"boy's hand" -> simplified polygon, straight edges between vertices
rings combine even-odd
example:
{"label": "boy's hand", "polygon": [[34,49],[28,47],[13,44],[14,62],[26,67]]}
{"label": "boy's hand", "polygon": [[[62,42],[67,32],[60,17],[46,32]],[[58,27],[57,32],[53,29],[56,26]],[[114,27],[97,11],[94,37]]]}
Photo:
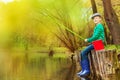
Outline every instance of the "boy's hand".
{"label": "boy's hand", "polygon": [[86,42],[87,42],[87,39],[83,40]]}

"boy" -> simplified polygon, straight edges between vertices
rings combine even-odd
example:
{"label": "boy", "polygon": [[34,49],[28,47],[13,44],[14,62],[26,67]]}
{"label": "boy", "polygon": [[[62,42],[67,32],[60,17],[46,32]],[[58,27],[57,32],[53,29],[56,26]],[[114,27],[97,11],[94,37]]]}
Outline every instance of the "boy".
{"label": "boy", "polygon": [[[91,42],[90,43],[96,40],[102,40],[103,44],[105,41],[105,37],[103,24],[102,26],[101,22],[102,18],[100,14],[98,13],[94,13],[96,14],[93,14],[91,18],[92,18],[95,24],[96,24],[94,30],[92,37],[88,38],[83,41],[87,42]],[[81,55],[81,59],[80,63],[82,70],[78,73],[76,74],[79,76],[84,77],[90,74],[90,67],[89,63],[88,54],[90,51],[94,49],[94,48],[93,44],[91,44],[88,46],[82,51],[80,57]]]}

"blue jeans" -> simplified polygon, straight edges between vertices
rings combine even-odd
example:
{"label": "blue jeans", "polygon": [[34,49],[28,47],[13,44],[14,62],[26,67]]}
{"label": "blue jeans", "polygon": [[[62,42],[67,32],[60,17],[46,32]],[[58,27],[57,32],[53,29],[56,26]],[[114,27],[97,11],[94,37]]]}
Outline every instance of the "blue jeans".
{"label": "blue jeans", "polygon": [[91,43],[90,45],[85,48],[81,53],[81,60],[88,59],[88,53],[95,48],[94,47]]}

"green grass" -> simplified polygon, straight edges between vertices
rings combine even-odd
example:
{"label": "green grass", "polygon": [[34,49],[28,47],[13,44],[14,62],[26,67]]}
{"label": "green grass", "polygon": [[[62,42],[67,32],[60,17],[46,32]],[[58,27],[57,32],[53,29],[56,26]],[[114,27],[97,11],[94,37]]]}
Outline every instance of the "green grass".
{"label": "green grass", "polygon": [[68,55],[63,53],[55,53],[53,57],[54,58],[64,58],[68,57]]}
{"label": "green grass", "polygon": [[108,45],[104,47],[106,48],[104,49],[117,49],[115,45]]}
{"label": "green grass", "polygon": [[114,46],[116,45],[108,45],[104,47],[106,48],[104,49],[109,50],[113,50],[113,49],[117,50],[118,55],[120,52],[120,45]]}

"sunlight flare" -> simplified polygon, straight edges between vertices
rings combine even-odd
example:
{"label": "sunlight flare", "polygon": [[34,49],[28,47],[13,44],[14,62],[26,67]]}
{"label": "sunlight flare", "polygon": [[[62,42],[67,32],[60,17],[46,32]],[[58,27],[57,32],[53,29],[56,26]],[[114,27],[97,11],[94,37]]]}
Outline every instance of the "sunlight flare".
{"label": "sunlight flare", "polygon": [[0,2],[4,2],[5,4],[15,1],[13,0],[0,0]]}

